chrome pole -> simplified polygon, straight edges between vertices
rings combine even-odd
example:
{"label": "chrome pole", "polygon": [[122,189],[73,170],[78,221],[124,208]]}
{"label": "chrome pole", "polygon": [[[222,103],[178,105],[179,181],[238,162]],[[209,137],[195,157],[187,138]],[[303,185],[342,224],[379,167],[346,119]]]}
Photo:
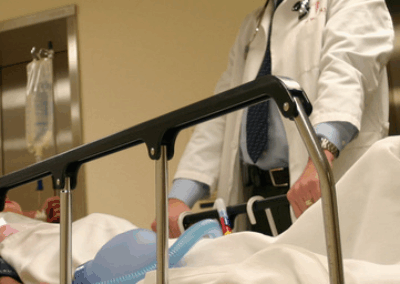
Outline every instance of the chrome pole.
{"label": "chrome pole", "polygon": [[70,183],[70,179],[66,177],[65,185],[64,189],[60,191],[60,255],[60,284],[72,284],[72,212],[71,192]]}
{"label": "chrome pole", "polygon": [[168,174],[167,159],[167,155],[166,146],[161,146],[161,155],[160,159],[156,161],[156,216],[157,244],[157,284],[164,284],[168,283],[168,268],[169,264],[168,253],[168,238],[169,234],[168,213],[167,190]]}
{"label": "chrome pole", "polygon": [[317,170],[320,182],[323,214],[328,261],[329,268],[330,282],[332,284],[340,284],[344,283],[344,277],[342,256],[337,205],[336,192],[332,171],[328,161],[321,147],[315,132],[306,114],[299,98],[295,98],[295,100],[299,114],[298,116],[294,118],[297,127],[302,137],[311,158]]}

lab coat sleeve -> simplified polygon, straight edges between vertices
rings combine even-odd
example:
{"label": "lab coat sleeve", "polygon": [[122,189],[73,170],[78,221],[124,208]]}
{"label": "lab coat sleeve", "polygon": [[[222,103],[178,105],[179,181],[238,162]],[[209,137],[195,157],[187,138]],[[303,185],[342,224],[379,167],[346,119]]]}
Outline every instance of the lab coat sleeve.
{"label": "lab coat sleeve", "polygon": [[[225,116],[221,116],[217,118],[200,124],[196,126],[189,142],[186,147],[177,169],[174,179],[189,179],[208,185],[212,191],[214,188],[215,190],[219,173],[220,162],[223,143],[225,124]],[[227,81],[229,81],[229,68],[223,75],[218,84],[221,89],[228,85]]]}
{"label": "lab coat sleeve", "polygon": [[379,83],[393,47],[394,36],[391,18],[384,0],[333,0],[328,2],[326,10],[327,16],[327,22],[322,37],[322,46],[320,62],[320,77],[318,81],[318,97],[314,104],[313,119],[313,124],[329,121],[347,121],[360,129],[366,105],[373,100],[373,96],[378,96]]}
{"label": "lab coat sleeve", "polygon": [[[192,136],[184,152],[179,164],[174,179],[190,179],[200,182],[209,186],[212,192],[216,189],[220,172],[220,166],[225,132],[226,116],[221,116],[217,118],[200,124],[196,127]],[[228,66],[217,84],[214,92],[217,94],[235,87],[232,78],[237,70],[235,56],[240,53],[240,47],[239,40],[244,31],[244,25],[242,25],[237,38],[229,54]]]}

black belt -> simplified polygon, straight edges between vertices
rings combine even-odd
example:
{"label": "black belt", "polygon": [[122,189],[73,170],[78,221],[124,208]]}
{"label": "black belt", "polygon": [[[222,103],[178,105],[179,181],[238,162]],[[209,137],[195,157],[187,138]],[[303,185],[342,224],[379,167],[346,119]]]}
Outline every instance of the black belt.
{"label": "black belt", "polygon": [[278,168],[267,170],[263,170],[253,165],[243,165],[243,181],[246,186],[250,186],[252,185],[256,187],[264,186],[283,187],[289,187],[289,172],[288,168]]}

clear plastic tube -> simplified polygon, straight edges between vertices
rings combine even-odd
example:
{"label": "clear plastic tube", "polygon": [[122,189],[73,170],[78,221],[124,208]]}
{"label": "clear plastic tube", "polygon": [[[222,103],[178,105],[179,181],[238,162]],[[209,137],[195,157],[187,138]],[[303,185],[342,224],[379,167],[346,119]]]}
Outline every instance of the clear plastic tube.
{"label": "clear plastic tube", "polygon": [[[205,236],[212,238],[216,238],[222,236],[222,232],[219,223],[215,220],[207,219],[199,222],[192,226],[183,233],[171,247],[169,250],[169,267],[176,267],[186,253],[201,239]],[[157,265],[155,249],[152,252],[151,259],[141,259],[146,262],[145,266],[140,268],[135,271],[135,265],[132,264],[132,272],[128,273],[124,275],[112,278],[112,276],[106,280],[103,274],[102,279],[98,279],[98,275],[94,275],[95,273],[92,268],[93,261],[84,264],[77,268],[75,272],[75,279],[72,284],[94,284],[136,283],[144,278],[146,273],[156,269]],[[148,230],[143,230],[142,232],[146,231],[145,234],[149,234]],[[131,255],[133,261],[135,256]],[[150,232],[154,234],[154,241],[155,239],[155,233]],[[155,242],[151,244],[155,246]],[[144,244],[149,246],[149,243]],[[114,265],[110,263],[109,265]]]}
{"label": "clear plastic tube", "polygon": [[233,233],[231,227],[232,229],[231,223],[229,218],[225,204],[222,198],[217,198],[214,203],[214,208],[216,208],[217,209],[220,220],[221,225],[223,234],[226,235]]}

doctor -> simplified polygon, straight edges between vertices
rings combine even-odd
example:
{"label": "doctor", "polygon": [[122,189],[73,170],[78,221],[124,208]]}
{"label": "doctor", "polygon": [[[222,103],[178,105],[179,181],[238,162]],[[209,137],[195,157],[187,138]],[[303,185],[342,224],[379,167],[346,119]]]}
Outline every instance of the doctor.
{"label": "doctor", "polygon": [[[217,85],[214,93],[219,93],[255,79],[258,75],[271,74],[292,78],[302,86],[313,105],[313,112],[310,119],[319,137],[325,153],[333,168],[336,182],[362,154],[376,141],[388,134],[388,86],[385,66],[392,50],[394,36],[391,19],[384,0],[269,0],[261,7],[246,17],[230,53],[228,66]],[[170,238],[180,235],[177,221],[180,214],[189,210],[198,199],[217,189],[217,196],[223,198],[227,204],[236,204],[263,190],[250,177],[250,189],[244,187],[242,172],[250,168],[259,175],[257,179],[266,180],[268,176],[288,167],[290,178],[287,195],[296,217],[300,216],[305,210],[320,198],[319,179],[294,123],[280,116],[273,102],[266,106],[267,142],[255,157],[249,146],[250,110],[240,110],[197,126],[180,161],[169,197]],[[280,213],[284,224],[288,218],[288,213]],[[267,193],[272,185],[268,184],[264,188]],[[151,227],[155,230],[155,221]]]}

